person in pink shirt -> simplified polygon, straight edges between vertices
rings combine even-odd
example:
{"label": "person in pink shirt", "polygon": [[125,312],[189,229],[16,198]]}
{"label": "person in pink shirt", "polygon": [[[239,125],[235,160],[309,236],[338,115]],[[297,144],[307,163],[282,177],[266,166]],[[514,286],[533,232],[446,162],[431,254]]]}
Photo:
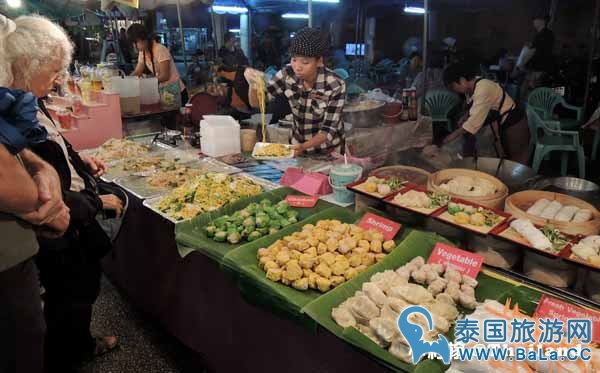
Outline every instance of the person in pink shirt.
{"label": "person in pink shirt", "polygon": [[172,56],[167,48],[163,45],[154,40],[154,35],[150,32],[141,24],[132,24],[127,31],[127,37],[135,46],[139,53],[137,65],[132,75],[138,76],[147,75],[156,76],[160,87],[163,88],[174,85],[179,85],[179,91],[181,95],[181,106],[188,102],[188,95],[186,87],[181,79]]}

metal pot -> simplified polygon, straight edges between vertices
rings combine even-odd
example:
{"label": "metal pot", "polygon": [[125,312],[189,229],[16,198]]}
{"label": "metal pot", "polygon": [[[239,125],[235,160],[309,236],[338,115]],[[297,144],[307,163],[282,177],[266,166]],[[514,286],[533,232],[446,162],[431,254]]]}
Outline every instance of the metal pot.
{"label": "metal pot", "polygon": [[[347,104],[343,112],[343,118],[344,122],[352,123],[353,128],[367,128],[381,126],[383,115],[383,109],[386,103],[382,101],[369,100],[375,103],[371,108],[363,110],[353,108],[361,103]],[[365,101],[360,102],[364,103]]]}

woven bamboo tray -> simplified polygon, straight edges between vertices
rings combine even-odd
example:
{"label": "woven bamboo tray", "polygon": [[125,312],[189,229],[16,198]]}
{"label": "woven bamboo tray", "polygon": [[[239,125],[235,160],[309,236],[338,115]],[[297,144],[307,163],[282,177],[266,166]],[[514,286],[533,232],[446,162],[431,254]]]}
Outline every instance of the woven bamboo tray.
{"label": "woven bamboo tray", "polygon": [[[482,172],[466,169],[445,169],[432,174],[429,178],[427,184],[428,189],[432,191],[443,192],[462,199],[473,202],[486,207],[501,210],[504,206],[504,202],[508,194],[508,187],[498,179],[493,176]],[[484,196],[468,196],[447,192],[439,186],[458,176],[466,176],[478,179],[485,179],[492,183],[496,188],[496,192],[490,195]]]}
{"label": "woven bamboo tray", "polygon": [[[527,219],[538,225],[551,225],[562,232],[573,235],[592,235],[600,233],[600,212],[592,205],[580,199],[563,194],[545,191],[529,190],[516,193],[511,195],[506,199],[505,206],[505,211],[516,217]],[[563,205],[572,205],[592,211],[592,219],[586,222],[581,223],[563,222],[550,219],[545,219],[526,213],[527,209],[533,205],[536,201],[543,198],[547,199],[551,201],[555,200],[559,202]]]}

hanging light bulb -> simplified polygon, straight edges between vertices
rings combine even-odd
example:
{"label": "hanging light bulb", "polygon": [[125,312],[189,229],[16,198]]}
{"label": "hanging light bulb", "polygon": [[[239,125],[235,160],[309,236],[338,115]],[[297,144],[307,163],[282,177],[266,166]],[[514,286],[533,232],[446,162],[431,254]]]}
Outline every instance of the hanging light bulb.
{"label": "hanging light bulb", "polygon": [[5,0],[7,1],[7,5],[12,8],[20,8],[22,5],[22,1],[20,0]]}

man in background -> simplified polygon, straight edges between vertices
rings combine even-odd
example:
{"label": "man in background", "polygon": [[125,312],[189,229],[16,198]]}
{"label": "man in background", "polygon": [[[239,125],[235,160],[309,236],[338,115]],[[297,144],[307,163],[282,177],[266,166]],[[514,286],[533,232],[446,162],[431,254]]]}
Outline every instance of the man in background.
{"label": "man in background", "polygon": [[228,32],[224,38],[224,45],[219,50],[218,55],[221,61],[222,65],[228,66],[233,68],[237,68],[239,66],[247,66],[249,63],[247,58],[241,48],[237,45],[237,41],[234,33]]}
{"label": "man in background", "polygon": [[119,47],[123,56],[124,60],[125,63],[130,64],[131,62],[131,45],[127,37],[127,34],[125,28],[120,28],[119,37],[118,44],[119,42]]}
{"label": "man in background", "polygon": [[206,60],[204,52],[201,50],[197,50],[192,56],[192,64],[188,68],[187,76],[189,81],[191,82],[192,86],[198,86],[207,83],[209,80],[210,70],[210,66]]}
{"label": "man in background", "polygon": [[416,51],[409,54],[409,63],[405,64],[401,69],[399,76],[399,83],[405,88],[410,88],[418,74],[422,71],[423,65],[423,61],[421,55]]}
{"label": "man in background", "polygon": [[537,15],[533,19],[533,25],[536,31],[533,41],[529,46],[530,50],[528,54],[523,59],[518,66],[518,70],[527,72],[524,88],[526,92],[541,86],[546,77],[554,72],[555,64],[553,53],[555,38],[554,34],[547,26],[549,19],[547,16]]}

